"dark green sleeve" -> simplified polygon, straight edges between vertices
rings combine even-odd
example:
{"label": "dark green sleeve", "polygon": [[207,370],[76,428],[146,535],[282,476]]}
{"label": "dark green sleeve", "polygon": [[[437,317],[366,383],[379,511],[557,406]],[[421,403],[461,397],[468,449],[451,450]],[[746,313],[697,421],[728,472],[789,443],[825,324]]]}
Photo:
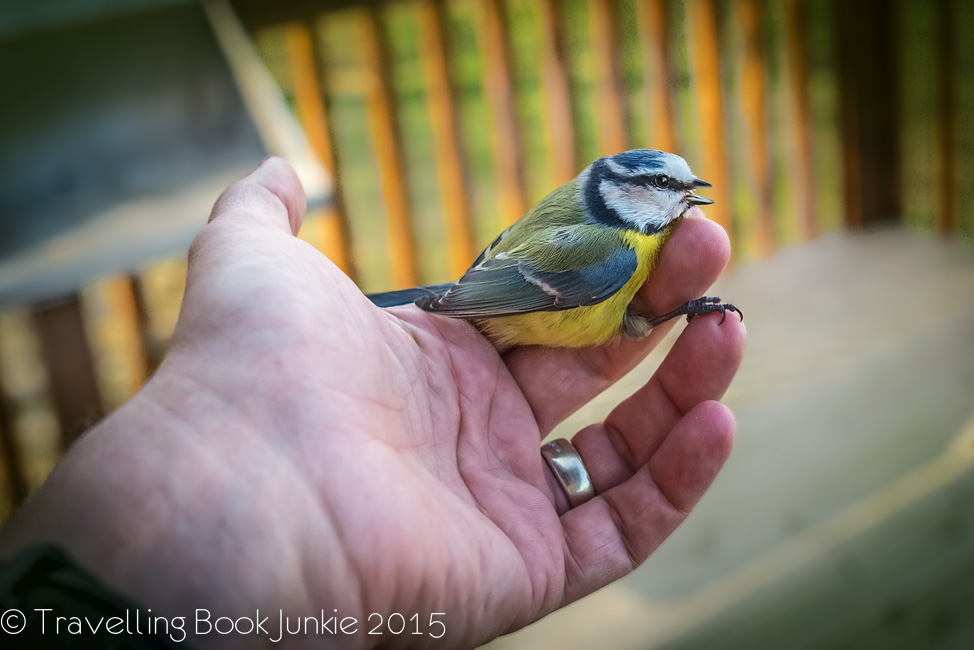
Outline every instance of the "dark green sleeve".
{"label": "dark green sleeve", "polygon": [[[167,619],[164,627],[161,617],[106,587],[55,546],[35,545],[25,549],[0,566],[0,647],[7,649],[20,648],[43,649],[128,649],[135,650],[187,648],[185,641],[191,630],[191,621],[185,620],[184,633],[172,626],[173,619]],[[125,623],[116,623],[110,632],[105,628],[114,616]]]}

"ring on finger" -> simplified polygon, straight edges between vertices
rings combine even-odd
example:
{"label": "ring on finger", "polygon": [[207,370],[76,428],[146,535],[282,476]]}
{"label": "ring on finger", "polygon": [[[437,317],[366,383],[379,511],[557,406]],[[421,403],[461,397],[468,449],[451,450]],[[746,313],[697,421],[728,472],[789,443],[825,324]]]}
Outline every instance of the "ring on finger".
{"label": "ring on finger", "polygon": [[541,446],[541,454],[564,492],[569,502],[570,508],[574,508],[580,506],[595,496],[595,491],[588,472],[577,451],[570,441],[563,438],[559,438]]}

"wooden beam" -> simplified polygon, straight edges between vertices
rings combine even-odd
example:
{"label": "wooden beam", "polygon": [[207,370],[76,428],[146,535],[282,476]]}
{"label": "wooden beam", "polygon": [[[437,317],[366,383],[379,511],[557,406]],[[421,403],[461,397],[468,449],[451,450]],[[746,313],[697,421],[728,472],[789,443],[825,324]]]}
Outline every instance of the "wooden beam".
{"label": "wooden beam", "polygon": [[566,68],[566,56],[560,0],[538,0],[537,9],[543,38],[541,69],[542,90],[545,106],[545,125],[551,160],[554,182],[559,185],[566,183],[581,171],[574,155],[572,108]]}
{"label": "wooden beam", "polygon": [[125,402],[141,388],[148,376],[146,356],[139,313],[139,302],[131,278],[126,275],[113,275],[88,284],[79,292],[88,350],[90,350],[98,383],[98,391],[106,411],[113,410]]}
{"label": "wooden beam", "polygon": [[3,386],[0,386],[0,459],[2,459],[6,486],[6,490],[9,494],[12,504],[16,506],[23,502],[29,492],[29,488],[22,465],[22,458],[17,438],[13,405],[4,391]]}
{"label": "wooden beam", "polygon": [[167,341],[157,339],[153,334],[147,289],[142,274],[131,276],[130,281],[137,324],[145,367],[146,377],[151,376],[160,365],[165,354]]}
{"label": "wooden beam", "polygon": [[34,321],[41,344],[43,356],[56,413],[61,429],[62,446],[66,449],[82,432],[103,416],[104,412],[98,390],[94,366],[85,334],[81,308],[77,296],[66,300],[37,307],[34,311]]}
{"label": "wooden beam", "polygon": [[675,121],[672,102],[673,84],[671,77],[669,18],[667,14],[667,4],[665,0],[642,0],[638,5],[638,17],[645,44],[645,81],[644,85],[645,101],[649,114],[650,147],[671,152],[675,152],[677,147]]}
{"label": "wooden beam", "polygon": [[[936,188],[935,197],[937,201],[935,229],[944,235],[956,232],[959,227],[959,180],[957,136],[957,49],[953,26],[959,13],[955,0],[944,0],[934,5],[938,16],[936,50],[939,96],[937,100],[937,125],[938,145],[936,149],[937,157],[934,166]],[[970,106],[963,110],[971,110]]]}
{"label": "wooden beam", "polygon": [[748,165],[756,198],[756,213],[753,218],[746,221],[752,225],[746,228],[741,223],[740,241],[746,258],[766,257],[772,253],[775,247],[773,211],[773,196],[767,134],[768,125],[767,108],[765,41],[760,12],[761,0],[742,0],[734,5],[737,12],[737,24],[742,33],[744,48],[741,70],[741,95],[743,107],[742,114],[747,130]]}
{"label": "wooden beam", "polygon": [[615,26],[616,16],[613,0],[589,0],[589,15],[592,44],[591,48],[596,64],[596,83],[595,108],[597,119],[597,137],[600,156],[607,156],[626,150],[631,138],[625,131],[627,120],[623,98],[625,93],[621,78],[621,66]]}
{"label": "wooden beam", "polygon": [[465,178],[461,148],[462,136],[457,116],[454,94],[450,82],[448,45],[443,27],[446,20],[444,5],[433,0],[422,0],[416,5],[420,26],[420,56],[435,147],[440,196],[446,231],[448,268],[451,277],[456,278],[463,274],[475,258],[471,218],[470,193]]}
{"label": "wooden beam", "polygon": [[380,175],[380,184],[386,215],[390,269],[389,285],[392,290],[417,285],[418,276],[412,214],[404,172],[404,157],[401,133],[396,119],[395,96],[390,75],[388,41],[383,32],[380,11],[376,6],[362,10],[358,23],[359,33],[359,53],[367,78],[365,82],[367,112]]}
{"label": "wooden beam", "polygon": [[696,88],[696,99],[700,138],[700,166],[695,172],[701,177],[713,184],[714,188],[708,191],[708,196],[715,200],[715,204],[707,209],[708,216],[722,226],[733,237],[730,220],[730,197],[725,148],[723,103],[718,52],[718,33],[714,0],[691,0],[688,6],[691,29],[689,36],[692,53],[692,67]]}
{"label": "wooden beam", "polygon": [[974,30],[974,5],[966,0],[952,0],[952,21],[955,71],[953,110],[956,127],[956,153],[953,161],[956,171],[958,201],[957,206],[958,233],[967,243],[974,244],[974,113],[968,109],[974,105],[974,40],[968,37]]}
{"label": "wooden beam", "polygon": [[813,151],[812,147],[807,25],[807,0],[787,0],[785,4],[786,19],[785,36],[790,74],[790,97],[791,121],[794,137],[794,148],[792,152],[792,165],[796,173],[791,181],[796,196],[799,237],[806,242],[818,233]]}
{"label": "wooden beam", "polygon": [[493,121],[495,179],[502,222],[506,226],[520,218],[526,210],[523,164],[523,157],[513,97],[510,52],[507,31],[504,27],[502,0],[482,0],[484,9],[483,34],[481,40],[484,44],[484,76],[485,90],[491,109]]}
{"label": "wooden beam", "polygon": [[899,219],[902,213],[902,196],[899,190],[900,170],[898,64],[893,14],[883,0],[859,0],[855,2],[835,0],[836,30],[838,34],[840,86],[847,221],[847,226],[856,227]]}
{"label": "wooden beam", "polygon": [[313,150],[333,180],[333,202],[311,213],[303,226],[301,235],[320,250],[346,274],[355,279],[348,248],[348,237],[349,229],[345,212],[342,186],[334,156],[328,118],[321,86],[322,72],[316,52],[315,38],[308,23],[292,22],[284,27],[283,36],[287,53],[288,66],[292,81],[296,114]]}

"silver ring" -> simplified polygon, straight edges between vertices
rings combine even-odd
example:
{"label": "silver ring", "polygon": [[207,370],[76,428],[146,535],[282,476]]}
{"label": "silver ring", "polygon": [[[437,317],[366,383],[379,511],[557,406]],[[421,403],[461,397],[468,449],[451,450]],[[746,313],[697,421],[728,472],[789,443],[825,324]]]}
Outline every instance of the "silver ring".
{"label": "silver ring", "polygon": [[559,438],[543,445],[541,449],[541,454],[561,486],[569,502],[571,509],[580,506],[595,496],[595,492],[589,475],[578,453],[570,441],[563,438]]}

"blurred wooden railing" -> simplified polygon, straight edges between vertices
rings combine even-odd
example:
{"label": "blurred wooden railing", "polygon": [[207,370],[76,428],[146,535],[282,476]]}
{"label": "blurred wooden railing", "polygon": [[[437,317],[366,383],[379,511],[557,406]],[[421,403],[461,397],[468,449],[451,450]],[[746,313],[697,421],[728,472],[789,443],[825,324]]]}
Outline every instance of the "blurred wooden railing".
{"label": "blurred wooden railing", "polygon": [[[368,292],[454,278],[501,228],[596,157],[635,147],[661,148],[683,154],[698,174],[715,184],[708,214],[730,232],[737,263],[770,255],[777,249],[843,227],[898,220],[922,229],[973,236],[974,44],[974,4],[964,2],[787,0],[410,0],[381,2],[232,2],[322,162],[338,181],[333,203],[310,214],[300,235],[324,251]],[[64,447],[86,426],[133,394],[159,364],[174,326],[185,275],[185,261],[171,260],[94,283],[65,303],[8,308],[0,314],[0,444],[6,511],[42,480]]]}

